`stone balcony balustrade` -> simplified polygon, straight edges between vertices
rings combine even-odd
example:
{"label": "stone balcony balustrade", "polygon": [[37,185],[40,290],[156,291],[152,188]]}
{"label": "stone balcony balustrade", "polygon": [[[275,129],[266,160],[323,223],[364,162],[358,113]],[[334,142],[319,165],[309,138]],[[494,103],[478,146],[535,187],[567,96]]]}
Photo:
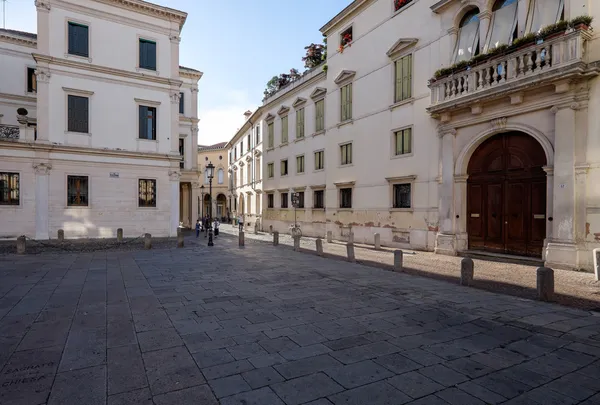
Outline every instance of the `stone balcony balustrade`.
{"label": "stone balcony balustrade", "polygon": [[431,103],[428,111],[433,114],[443,113],[458,108],[519,92],[531,87],[548,84],[561,80],[598,74],[598,67],[588,64],[586,49],[587,42],[592,36],[591,32],[586,30],[572,30],[561,35],[522,47],[494,57],[482,63],[431,81],[429,85],[431,92]]}

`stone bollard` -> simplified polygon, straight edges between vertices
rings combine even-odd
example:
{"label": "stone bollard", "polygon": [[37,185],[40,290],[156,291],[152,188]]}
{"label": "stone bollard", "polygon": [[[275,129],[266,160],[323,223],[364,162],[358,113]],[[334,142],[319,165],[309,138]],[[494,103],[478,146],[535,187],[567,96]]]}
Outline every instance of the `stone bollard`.
{"label": "stone bollard", "polygon": [[25,254],[26,250],[26,238],[25,236],[21,236],[17,238],[17,253],[20,254]]}
{"label": "stone bollard", "polygon": [[254,228],[254,234],[258,234],[258,223],[255,223]]}
{"label": "stone bollard", "polygon": [[147,233],[144,236],[144,248],[147,249],[151,249],[152,247],[151,234]]}
{"label": "stone bollard", "polygon": [[244,231],[240,231],[239,234],[239,247],[244,247],[245,245],[245,236]]}
{"label": "stone bollard", "polygon": [[123,230],[122,228],[118,228],[117,231],[117,238],[118,242],[123,242]]}
{"label": "stone bollard", "polygon": [[380,239],[380,235],[379,233],[375,233],[374,236],[374,247],[376,250],[380,250],[381,248]]}
{"label": "stone bollard", "polygon": [[474,276],[474,261],[470,258],[466,257],[461,260],[460,281],[460,285],[467,286],[473,285],[472,284]]}
{"label": "stone bollard", "polygon": [[63,242],[64,240],[64,231],[63,229],[59,229],[57,233],[58,240],[59,242]]}
{"label": "stone bollard", "polygon": [[316,241],[316,247],[317,255],[319,256],[323,256],[323,242],[321,238],[317,238]]}
{"label": "stone bollard", "polygon": [[596,281],[599,281],[600,273],[600,248],[597,248],[593,250],[593,261]]}
{"label": "stone bollard", "polygon": [[332,231],[327,231],[327,243],[332,243]]}
{"label": "stone bollard", "polygon": [[278,246],[279,242],[279,233],[278,231],[274,231],[273,234],[273,246]]}
{"label": "stone bollard", "polygon": [[177,248],[183,248],[184,246],[184,236],[182,231],[181,233],[178,229],[177,236]]}
{"label": "stone bollard", "polygon": [[543,301],[549,301],[553,298],[554,292],[554,272],[552,269],[544,267],[539,267],[537,270],[537,290],[538,298]]}
{"label": "stone bollard", "polygon": [[353,262],[355,262],[355,257],[354,244],[349,242],[348,242],[346,246],[347,248],[347,253],[348,261]]}
{"label": "stone bollard", "polygon": [[395,250],[394,253],[394,271],[398,272],[402,272],[403,270],[403,251],[401,250]]}
{"label": "stone bollard", "polygon": [[273,227],[271,224],[269,227],[269,234],[273,234]]}
{"label": "stone bollard", "polygon": [[348,243],[354,244],[354,234],[353,232],[349,232],[348,239]]}
{"label": "stone bollard", "polygon": [[300,236],[294,236],[293,240],[294,244],[294,251],[299,251],[300,249]]}

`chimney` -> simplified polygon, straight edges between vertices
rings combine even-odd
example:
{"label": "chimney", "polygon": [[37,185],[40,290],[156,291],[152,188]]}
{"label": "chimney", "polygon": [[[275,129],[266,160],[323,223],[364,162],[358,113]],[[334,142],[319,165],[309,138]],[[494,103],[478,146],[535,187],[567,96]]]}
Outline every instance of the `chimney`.
{"label": "chimney", "polygon": [[245,119],[248,120],[249,118],[252,114],[252,112],[248,110],[247,110],[244,114]]}

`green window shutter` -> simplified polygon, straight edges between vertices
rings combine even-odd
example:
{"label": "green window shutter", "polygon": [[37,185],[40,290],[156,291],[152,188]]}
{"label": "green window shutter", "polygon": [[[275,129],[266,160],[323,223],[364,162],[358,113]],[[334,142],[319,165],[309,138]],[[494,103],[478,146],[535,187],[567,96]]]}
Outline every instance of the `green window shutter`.
{"label": "green window shutter", "polygon": [[348,101],[347,104],[347,119],[351,119],[352,117],[352,84],[350,84],[348,85],[347,96]]}
{"label": "green window shutter", "polygon": [[403,61],[399,60],[395,62],[395,101],[398,102],[402,100],[402,62]]}
{"label": "green window shutter", "polygon": [[347,95],[347,89],[346,87],[342,87],[341,90],[341,121],[345,121],[347,119],[346,116],[346,102],[347,98],[346,93]]}
{"label": "green window shutter", "polygon": [[147,111],[147,107],[143,106],[139,106],[139,138],[142,139],[146,139],[147,137],[147,117],[148,113]]}
{"label": "green window shutter", "polygon": [[412,57],[411,55],[406,55],[402,60],[402,99],[407,99],[411,97],[411,65],[412,65],[411,61]]}
{"label": "green window shutter", "polygon": [[404,132],[403,139],[403,152],[407,154],[411,153],[412,135],[412,128],[408,128],[403,131]]}

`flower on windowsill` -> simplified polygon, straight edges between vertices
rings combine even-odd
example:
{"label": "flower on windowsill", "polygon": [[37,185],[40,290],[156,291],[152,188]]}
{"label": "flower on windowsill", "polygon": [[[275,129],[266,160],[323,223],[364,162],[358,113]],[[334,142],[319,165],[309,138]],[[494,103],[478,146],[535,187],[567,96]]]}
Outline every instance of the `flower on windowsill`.
{"label": "flower on windowsill", "polygon": [[395,11],[399,11],[398,10],[406,5],[412,1],[413,0],[394,0]]}

